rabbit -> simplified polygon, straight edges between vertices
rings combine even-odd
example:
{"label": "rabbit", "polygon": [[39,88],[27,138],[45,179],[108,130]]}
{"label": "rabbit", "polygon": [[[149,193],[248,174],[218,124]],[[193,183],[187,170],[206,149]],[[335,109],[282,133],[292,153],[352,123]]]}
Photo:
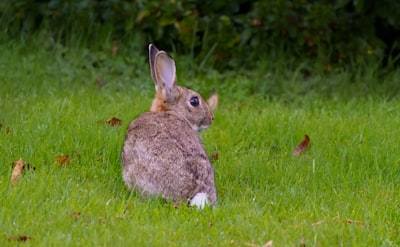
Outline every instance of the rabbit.
{"label": "rabbit", "polygon": [[203,208],[207,205],[214,206],[217,202],[217,197],[214,176],[214,168],[197,133],[209,127],[214,119],[214,114],[204,99],[196,92],[177,85],[175,61],[164,51],[160,51],[155,45],[149,44],[149,54],[151,77],[155,84],[156,94],[149,112],[145,112],[131,122],[128,128],[122,151],[123,177],[125,183],[129,189],[138,191],[144,196],[161,196],[176,203],[180,203],[188,201],[189,205]]}

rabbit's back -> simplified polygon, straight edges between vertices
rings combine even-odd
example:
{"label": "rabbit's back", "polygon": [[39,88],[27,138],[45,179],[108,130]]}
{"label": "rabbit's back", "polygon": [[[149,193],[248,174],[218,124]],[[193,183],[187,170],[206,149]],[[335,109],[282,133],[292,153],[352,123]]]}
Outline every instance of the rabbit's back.
{"label": "rabbit's back", "polygon": [[211,203],[216,203],[216,194],[214,182],[214,170],[198,135],[185,120],[181,118],[174,112],[148,112],[141,115],[131,123],[128,129],[122,153],[124,179],[129,188],[138,190],[146,195],[161,195],[165,198],[171,199],[175,201],[180,201],[193,198],[198,192],[204,192],[208,194]]}

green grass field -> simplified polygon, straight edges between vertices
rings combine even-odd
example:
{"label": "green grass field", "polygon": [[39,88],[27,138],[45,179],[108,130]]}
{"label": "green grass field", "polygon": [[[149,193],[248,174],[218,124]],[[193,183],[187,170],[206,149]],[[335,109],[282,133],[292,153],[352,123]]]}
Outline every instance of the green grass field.
{"label": "green grass field", "polygon": [[[219,201],[217,207],[197,210],[183,205],[177,208],[171,203],[156,199],[143,200],[126,189],[122,180],[120,153],[128,124],[135,117],[149,109],[153,94],[153,85],[144,58],[111,56],[104,52],[97,54],[84,49],[53,48],[48,50],[9,44],[0,46],[0,125],[0,246],[26,245],[33,246],[262,246],[270,240],[277,246],[400,246],[400,189],[399,118],[400,104],[397,100],[395,88],[387,90],[388,85],[396,85],[399,77],[393,76],[382,83],[375,83],[379,78],[361,71],[355,84],[346,72],[338,72],[326,77],[314,77],[310,86],[298,86],[297,77],[287,70],[271,72],[261,80],[274,80],[271,85],[285,87],[275,94],[250,93],[255,90],[253,79],[242,76],[225,77],[212,73],[193,78],[193,73],[185,72],[185,62],[176,61],[181,84],[209,95],[212,87],[220,94],[220,106],[216,112],[216,120],[211,128],[200,134],[209,155],[218,152],[218,160],[213,160]],[[13,162],[22,158],[37,169],[26,170],[14,187],[10,182]],[[306,134],[310,136],[311,148],[303,156],[293,157],[292,152]],[[113,116],[122,120],[122,126],[111,127],[104,122]],[[68,163],[60,165],[56,158],[68,154]],[[370,84],[381,84],[370,90]],[[261,87],[268,91],[268,84]]]}

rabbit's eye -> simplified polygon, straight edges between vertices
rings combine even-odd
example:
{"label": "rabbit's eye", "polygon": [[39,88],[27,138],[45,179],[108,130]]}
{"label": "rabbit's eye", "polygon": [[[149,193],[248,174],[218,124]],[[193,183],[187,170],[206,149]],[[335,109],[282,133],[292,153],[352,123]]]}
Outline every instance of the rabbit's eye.
{"label": "rabbit's eye", "polygon": [[194,96],[196,97],[192,97],[190,100],[190,104],[195,107],[199,106],[200,102],[198,97]]}

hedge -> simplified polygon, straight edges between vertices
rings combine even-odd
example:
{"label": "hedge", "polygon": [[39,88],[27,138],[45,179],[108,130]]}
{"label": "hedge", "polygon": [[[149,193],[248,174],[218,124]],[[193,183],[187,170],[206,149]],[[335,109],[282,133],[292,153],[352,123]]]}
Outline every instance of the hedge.
{"label": "hedge", "polygon": [[89,0],[43,0],[39,1],[29,0],[2,0],[0,4],[0,25],[9,36],[25,35],[45,29],[62,43],[73,32],[81,32],[86,34],[88,39],[96,39],[99,30],[107,30],[109,37],[113,40],[122,40],[130,42],[134,39],[144,48],[148,42],[154,42],[165,49],[191,54],[201,64],[207,62],[218,68],[236,68],[244,65],[253,66],[257,58],[276,49],[281,49],[298,59],[315,59],[326,64],[349,63],[372,58],[391,63],[396,59],[400,48],[400,1],[396,0],[373,1],[369,0],[326,0],[322,1],[300,0],[260,0],[256,1],[236,0],[229,1],[215,0],[189,0],[185,1],[173,0],[142,0],[132,1],[110,0],[101,1]]}

